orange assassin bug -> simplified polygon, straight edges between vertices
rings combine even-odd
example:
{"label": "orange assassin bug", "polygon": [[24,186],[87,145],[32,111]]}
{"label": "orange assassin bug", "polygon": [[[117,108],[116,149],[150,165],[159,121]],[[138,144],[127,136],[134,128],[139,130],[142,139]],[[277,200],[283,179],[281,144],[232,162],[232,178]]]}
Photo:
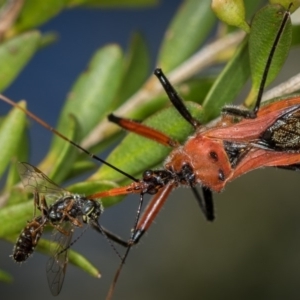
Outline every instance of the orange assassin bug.
{"label": "orange assassin bug", "polygon": [[[289,169],[297,169],[300,157],[299,152],[300,144],[295,138],[297,134],[296,130],[299,125],[297,115],[300,108],[300,97],[298,96],[267,104],[261,107],[261,99],[268,73],[275,50],[290,15],[289,11],[286,11],[276,37],[265,68],[254,110],[244,110],[237,107],[225,106],[220,121],[211,127],[204,127],[189,113],[182,100],[161,69],[157,69],[153,72],[158,78],[173,105],[186,121],[190,123],[195,129],[195,134],[189,138],[184,145],[179,145],[179,143],[161,132],[137,122],[127,119],[118,117],[112,114],[107,118],[112,122],[127,130],[156,141],[163,145],[175,148],[166,159],[163,170],[146,170],[143,175],[143,179],[125,186],[93,194],[89,197],[106,197],[134,193],[143,194],[147,193],[155,195],[145,210],[132,236],[132,244],[137,243],[143,234],[150,226],[163,204],[172,190],[179,185],[185,185],[191,188],[196,196],[207,220],[212,221],[214,217],[214,213],[212,197],[212,192],[221,192],[227,183],[247,172],[263,166],[270,166],[283,167]],[[199,183],[203,190],[203,200],[195,187]]]}
{"label": "orange assassin bug", "polygon": [[[79,149],[91,157],[117,171],[133,181],[130,185],[90,195],[95,198],[133,193],[146,194],[155,194],[167,185],[167,189],[164,195],[169,194],[171,190],[169,186],[170,180],[174,178],[170,173],[176,173],[175,169],[181,169],[179,176],[184,176],[176,183],[181,184],[186,181],[196,195],[207,219],[212,221],[214,217],[212,202],[212,191],[220,192],[228,182],[248,171],[259,167],[259,163],[246,167],[242,167],[241,163],[244,159],[251,160],[253,149],[246,148],[246,143],[258,137],[259,132],[253,132],[254,129],[264,130],[257,125],[263,123],[264,129],[275,130],[271,125],[289,108],[297,104],[297,97],[272,103],[266,106],[260,107],[262,95],[268,73],[275,50],[290,15],[288,10],[279,29],[264,72],[259,94],[253,111],[248,111],[233,107],[224,107],[221,121],[210,128],[204,128],[196,119],[192,117],[179,96],[166,77],[160,69],[156,69],[154,73],[158,78],[174,106],[182,116],[195,128],[196,132],[194,136],[189,138],[188,142],[183,146],[165,134],[134,121],[117,117],[112,114],[108,115],[109,120],[130,131],[156,141],[161,144],[175,148],[166,161],[165,170],[154,171],[147,169],[141,181],[115,166],[93,154],[59,132],[34,114],[3,95],[0,94],[0,100],[18,108],[41,125]],[[191,170],[182,168],[182,162],[195,151],[193,164],[196,171],[197,182],[193,182],[194,178],[187,178]],[[262,150],[276,150],[270,145],[263,145],[261,140],[258,144],[251,143],[252,147]],[[201,183],[204,195],[204,202],[193,185],[197,183]],[[209,160],[203,159],[199,154],[203,151],[208,152]],[[214,147],[221,148],[220,156],[209,149]],[[272,167],[276,162],[265,164]],[[241,118],[240,122],[236,122],[236,118]],[[215,145],[213,139],[217,139]],[[284,165],[293,164],[288,162]],[[232,144],[235,140],[237,144]],[[196,148],[201,146],[201,149]],[[173,171],[168,171],[173,168]]]}
{"label": "orange assassin bug", "polygon": [[[108,117],[110,121],[129,131],[153,140],[163,145],[173,147],[173,150],[166,159],[162,170],[146,170],[141,180],[128,185],[97,193],[89,197],[107,197],[135,193],[142,195],[147,193],[155,195],[141,215],[133,230],[129,246],[117,271],[108,295],[107,299],[111,299],[114,288],[122,267],[132,245],[136,244],[152,224],[173,189],[179,186],[187,186],[191,188],[207,220],[212,221],[214,217],[214,210],[212,192],[221,192],[229,182],[246,173],[261,167],[277,167],[292,170],[300,170],[300,129],[300,96],[286,98],[276,102],[270,102],[261,106],[261,101],[267,77],[276,48],[290,15],[289,9],[284,15],[264,70],[257,99],[253,111],[230,106],[225,106],[222,111],[221,119],[211,126],[204,127],[189,113],[182,100],[160,68],[156,69],[154,73],[158,78],[173,105],[186,121],[194,127],[196,133],[189,137],[184,145],[179,145],[177,141],[159,131],[134,121],[116,116],[112,114]],[[195,188],[200,183],[203,193],[203,199]]]}

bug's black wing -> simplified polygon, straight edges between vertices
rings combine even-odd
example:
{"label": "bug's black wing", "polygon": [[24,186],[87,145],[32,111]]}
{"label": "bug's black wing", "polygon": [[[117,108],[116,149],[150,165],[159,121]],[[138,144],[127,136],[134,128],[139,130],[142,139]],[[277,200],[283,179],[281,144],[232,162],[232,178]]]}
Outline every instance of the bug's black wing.
{"label": "bug's black wing", "polygon": [[19,162],[17,165],[18,170],[20,177],[25,189],[32,192],[37,192],[45,194],[58,194],[61,196],[67,193],[68,192],[61,187],[56,184],[41,171],[37,168],[25,162]]}
{"label": "bug's black wing", "polygon": [[53,296],[57,296],[60,292],[63,284],[67,266],[68,262],[68,250],[70,246],[74,229],[74,226],[68,221],[63,221],[59,226],[63,233],[56,229],[54,229],[53,236],[53,240],[51,248],[51,256],[47,263],[46,268],[47,278],[50,290]]}
{"label": "bug's black wing", "polygon": [[285,113],[281,116],[270,126],[262,133],[257,144],[271,150],[279,151],[283,151],[300,152],[300,106],[297,105],[290,108],[288,112]]}

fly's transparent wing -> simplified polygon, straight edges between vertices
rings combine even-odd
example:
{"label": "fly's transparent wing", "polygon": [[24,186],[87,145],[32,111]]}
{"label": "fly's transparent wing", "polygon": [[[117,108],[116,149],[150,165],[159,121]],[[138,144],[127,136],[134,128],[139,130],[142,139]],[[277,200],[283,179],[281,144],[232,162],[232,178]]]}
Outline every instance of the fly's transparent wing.
{"label": "fly's transparent wing", "polygon": [[61,232],[54,228],[53,235],[53,242],[51,248],[51,256],[47,263],[46,268],[47,278],[50,290],[53,296],[57,296],[60,292],[63,284],[67,266],[68,262],[68,250],[70,246],[74,229],[74,227],[69,221],[65,221],[59,225],[60,229],[64,232]]}
{"label": "fly's transparent wing", "polygon": [[61,187],[60,187],[56,184],[50,179],[41,171],[37,168],[25,162],[19,162],[17,165],[20,177],[25,189],[32,192],[37,192],[45,194],[57,194],[61,196],[67,193],[68,192]]}

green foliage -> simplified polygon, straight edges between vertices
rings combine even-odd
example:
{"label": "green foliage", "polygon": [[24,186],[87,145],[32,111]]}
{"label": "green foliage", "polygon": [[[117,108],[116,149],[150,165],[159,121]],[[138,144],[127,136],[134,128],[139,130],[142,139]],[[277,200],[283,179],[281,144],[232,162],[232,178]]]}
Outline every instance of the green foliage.
{"label": "green foliage", "polygon": [[[185,99],[195,101],[186,103],[188,108],[196,118],[205,123],[217,117],[224,105],[233,102],[252,74],[251,100],[255,99],[267,57],[280,23],[281,6],[267,6],[256,14],[248,36],[237,38],[223,50],[222,45],[227,37],[227,32],[235,33],[233,28],[224,23],[214,38],[221,43],[220,50],[205,58],[207,68],[215,66],[225,59],[226,64],[219,74],[212,72],[209,78],[202,73],[203,65],[196,66],[194,54],[207,39],[217,21],[210,8],[210,0],[185,0],[166,32],[157,60],[159,66],[176,78],[175,83]],[[106,115],[113,111],[122,116],[145,120],[145,124],[162,131],[178,141],[183,142],[194,131],[178,114],[174,108],[170,108],[168,100],[154,77],[147,78],[150,62],[149,51],[142,36],[137,34],[132,39],[128,52],[124,54],[117,45],[109,45],[97,51],[92,57],[87,70],[78,77],[71,90],[60,115],[57,129],[72,140],[82,144],[91,151],[103,150],[119,137],[120,128],[106,121]],[[117,6],[146,6],[156,4],[155,0],[108,1],[84,0],[46,1],[28,0],[20,11],[16,10],[16,18],[3,33],[0,48],[0,73],[1,91],[9,86],[39,48],[53,41],[53,36],[43,36],[37,31],[32,29],[52,18],[62,10],[72,6],[84,5],[96,7]],[[26,134],[26,123],[25,114],[15,107],[0,123],[0,136],[1,148],[0,173],[2,174],[11,162],[5,187],[0,198],[0,238],[13,243],[28,219],[32,219],[33,205],[32,197],[25,194],[18,182],[17,173],[13,163],[18,160],[27,160],[29,144]],[[124,176],[103,165],[98,170],[87,156],[59,137],[55,136],[47,155],[38,167],[59,185],[66,180],[82,174],[88,169],[95,168],[94,174],[86,181],[77,183],[70,187],[70,191],[89,194],[121,185],[128,181]],[[134,176],[139,176],[145,170],[161,164],[171,150],[154,142],[129,133],[125,138],[112,152],[107,160],[112,164]],[[290,22],[277,49],[268,80],[269,84],[277,75],[290,49],[292,31],[299,32],[299,27],[292,28]],[[98,271],[77,253],[71,252],[70,261],[94,276],[99,276]],[[48,254],[49,242],[42,239],[39,244],[38,250]],[[251,11],[246,5],[246,12],[242,9],[238,20],[247,27],[245,17]],[[108,207],[120,201],[120,197],[103,199],[104,206]],[[10,277],[1,272],[0,278],[7,281]],[[297,45],[300,40],[293,38],[292,46]],[[258,6],[261,1],[251,1],[255,2]],[[19,103],[24,108],[26,103]]]}
{"label": "green foliage", "polygon": [[36,31],[29,31],[4,41],[0,46],[0,60],[1,64],[0,77],[0,90],[2,91],[10,85],[10,84],[17,76],[24,67],[27,64],[38,49],[39,43],[41,39],[40,33]]}
{"label": "green foliage", "polygon": [[[19,146],[23,146],[19,144],[22,140],[21,137],[25,130],[26,122],[26,118],[20,109],[14,108],[7,116],[2,122],[0,130],[0,142],[2,146],[1,148],[0,165],[0,175],[2,175],[10,160],[15,154]],[[25,107],[25,103],[23,102],[19,104],[23,107]]]}

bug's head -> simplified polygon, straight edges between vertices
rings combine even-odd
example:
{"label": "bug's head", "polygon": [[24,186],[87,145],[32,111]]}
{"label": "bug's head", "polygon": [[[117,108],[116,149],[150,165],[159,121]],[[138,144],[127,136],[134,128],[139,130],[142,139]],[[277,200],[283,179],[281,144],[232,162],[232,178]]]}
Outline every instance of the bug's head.
{"label": "bug's head", "polygon": [[87,199],[84,203],[82,207],[82,218],[84,223],[90,223],[91,221],[95,221],[97,222],[102,212],[102,207],[100,203],[94,200],[91,200]]}
{"label": "bug's head", "polygon": [[[185,175],[181,178],[188,178],[188,182],[194,181],[194,183],[201,184],[214,191],[219,192],[223,189],[226,181],[229,177],[231,173],[231,166],[222,141],[209,138],[202,135],[199,135],[194,138],[189,140],[184,146],[174,150],[170,155],[165,165],[167,169],[171,170],[175,173]],[[185,184],[185,181],[180,183]]]}

